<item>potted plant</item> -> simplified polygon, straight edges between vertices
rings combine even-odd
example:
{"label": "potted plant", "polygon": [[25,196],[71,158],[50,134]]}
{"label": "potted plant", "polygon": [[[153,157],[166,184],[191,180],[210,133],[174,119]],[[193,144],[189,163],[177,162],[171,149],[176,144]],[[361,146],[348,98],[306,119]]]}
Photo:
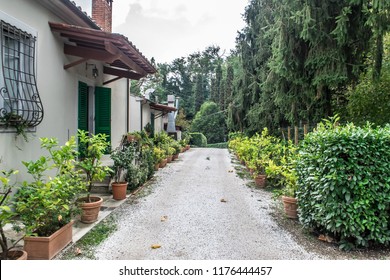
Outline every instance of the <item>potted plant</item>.
{"label": "potted plant", "polygon": [[178,141],[173,141],[173,144],[172,142],[171,147],[175,149],[175,151],[174,151],[172,160],[174,160],[178,159],[179,155],[181,151],[181,147]]}
{"label": "potted plant", "polygon": [[294,219],[298,219],[298,203],[296,197],[296,193],[298,189],[297,180],[297,176],[295,167],[296,165],[296,148],[291,146],[290,150],[279,170],[280,175],[281,179],[281,184],[283,185],[282,189],[275,191],[274,198],[281,197],[284,207],[285,213],[288,218]]}
{"label": "potted plant", "polygon": [[101,159],[108,148],[109,144],[106,140],[106,135],[102,134],[90,135],[85,131],[79,130],[78,133],[79,145],[83,149],[82,155],[76,166],[84,172],[86,185],[86,196],[79,199],[81,210],[82,208],[81,222],[86,223],[92,223],[97,220],[103,200],[101,197],[95,196],[91,196],[91,191],[95,181],[102,181],[111,170],[110,168],[102,165]]}
{"label": "potted plant", "polygon": [[130,132],[128,133],[127,134],[127,140],[128,142],[132,142],[139,141],[141,139],[141,135],[137,132]]}
{"label": "potted plant", "polygon": [[114,163],[113,168],[113,178],[114,182],[112,182],[112,186],[113,198],[116,200],[122,200],[126,198],[126,193],[128,184],[125,180],[126,175],[126,171],[132,163],[134,159],[134,151],[133,146],[129,145],[130,146],[122,146],[117,148],[113,150],[111,154],[111,158]]}
{"label": "potted plant", "polygon": [[51,259],[68,244],[72,241],[72,232],[73,216],[77,213],[76,200],[80,192],[85,189],[85,184],[82,179],[81,174],[75,167],[76,155],[77,155],[75,138],[73,136],[64,146],[58,146],[58,140],[54,138],[41,138],[41,148],[48,152],[48,156],[42,156],[36,161],[23,162],[29,174],[33,177],[32,181],[24,181],[15,196],[15,207],[16,213],[22,223],[22,227],[14,227],[18,230],[22,230],[25,235],[24,240],[24,250],[27,251],[29,259]]}
{"label": "potted plant", "polygon": [[161,163],[165,157],[164,152],[163,150],[157,147],[154,147],[153,150],[153,158],[155,167],[155,171],[157,171],[159,168],[161,164]]}
{"label": "potted plant", "polygon": [[18,170],[0,170],[0,237],[1,254],[0,258],[1,260],[20,259],[27,260],[27,252],[23,250],[15,249],[17,244],[19,240],[14,242],[7,238],[5,231],[5,226],[8,224],[12,224],[15,212],[11,210],[10,194],[15,186],[10,183],[10,177],[18,173]]}

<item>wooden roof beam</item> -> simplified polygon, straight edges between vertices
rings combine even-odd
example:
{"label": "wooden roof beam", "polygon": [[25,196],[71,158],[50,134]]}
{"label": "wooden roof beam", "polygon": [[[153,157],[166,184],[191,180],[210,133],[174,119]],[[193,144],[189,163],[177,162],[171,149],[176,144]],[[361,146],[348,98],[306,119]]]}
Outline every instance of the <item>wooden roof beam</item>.
{"label": "wooden roof beam", "polygon": [[106,74],[121,77],[133,80],[138,80],[142,78],[143,76],[139,74],[134,72],[126,71],[118,69],[105,66],[103,68],[103,73]]}
{"label": "wooden roof beam", "polygon": [[88,48],[84,47],[74,46],[66,44],[64,44],[64,53],[67,55],[71,55],[81,57],[87,59],[92,59],[106,62],[107,63],[112,63],[116,60],[119,59],[120,55],[113,55],[105,51],[101,50]]}
{"label": "wooden roof beam", "polygon": [[130,68],[137,72],[138,73],[143,76],[147,76],[147,72],[139,66],[131,59],[122,52],[124,51],[122,51],[111,42],[105,42],[105,47],[107,51],[111,53],[116,53],[114,54],[119,55],[119,58],[118,59],[120,60]]}

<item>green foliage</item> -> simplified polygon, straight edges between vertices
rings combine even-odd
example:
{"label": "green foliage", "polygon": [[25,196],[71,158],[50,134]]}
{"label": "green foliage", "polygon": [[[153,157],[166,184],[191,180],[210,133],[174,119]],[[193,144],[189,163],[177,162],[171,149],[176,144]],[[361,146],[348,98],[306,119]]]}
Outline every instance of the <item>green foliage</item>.
{"label": "green foliage", "polygon": [[349,90],[348,95],[348,103],[347,107],[348,111],[348,118],[356,124],[362,125],[368,121],[377,125],[383,125],[390,122],[390,35],[385,38],[385,47],[384,51],[385,57],[383,63],[382,74],[377,79],[373,80],[372,75],[373,69],[371,69],[366,73],[362,75],[357,86]]}
{"label": "green foliage", "polygon": [[77,167],[84,171],[86,176],[87,188],[87,201],[90,201],[90,195],[93,185],[94,181],[102,181],[111,170],[107,167],[102,165],[101,159],[109,146],[109,144],[106,140],[107,136],[103,134],[90,135],[87,131],[78,130],[78,134],[79,144],[84,147],[83,152],[83,156],[78,160]]}
{"label": "green foliage", "polygon": [[225,141],[226,135],[226,126],[223,112],[219,111],[219,108],[217,104],[213,102],[205,102],[202,106],[200,110],[196,115],[192,123],[191,128],[191,132],[198,132],[202,133],[206,136],[208,143],[217,143]]}
{"label": "green foliage", "polygon": [[112,170],[113,168],[114,174],[114,178],[115,182],[123,182],[124,178],[125,178],[126,174],[125,174],[128,167],[132,164],[133,164],[134,156],[134,147],[133,145],[129,145],[127,146],[119,147],[112,151],[111,156],[112,161],[113,160],[114,164]]}
{"label": "green foliage", "polygon": [[196,132],[192,133],[190,133],[191,137],[190,144],[197,147],[206,147],[207,145],[207,139],[204,134]]}
{"label": "green foliage", "polygon": [[77,212],[75,200],[81,192],[85,190],[86,184],[82,177],[82,173],[76,168],[76,159],[77,155],[75,138],[73,137],[62,146],[58,146],[58,140],[54,138],[41,138],[41,148],[49,153],[49,156],[42,156],[36,161],[23,162],[29,174],[33,177],[33,181],[24,181],[15,197],[15,208],[18,215],[24,226],[23,230],[27,236],[35,235],[42,236],[49,236],[64,225],[70,222],[73,214]]}
{"label": "green foliage", "polygon": [[12,222],[15,215],[15,212],[11,210],[10,195],[15,185],[11,183],[11,176],[15,175],[19,172],[16,170],[9,170],[0,170],[0,239],[1,251],[0,260],[7,260],[7,252],[13,247],[9,248],[8,239],[4,233],[4,229],[5,225]]}
{"label": "green foliage", "polygon": [[339,240],[342,248],[346,249],[356,246],[369,246],[375,244],[389,244],[390,238],[390,218],[389,214],[390,204],[390,127],[373,129],[369,124],[364,127],[357,127],[352,124],[344,126],[337,126],[337,118],[320,125],[317,130],[307,135],[301,146],[297,166],[298,184],[299,188],[297,193],[300,215],[300,220],[303,225],[333,235]]}
{"label": "green foliage", "polygon": [[278,191],[278,195],[288,195],[294,197],[297,189],[296,181],[295,164],[297,153],[297,148],[291,141],[285,142],[273,136],[269,135],[268,129],[264,128],[261,135],[257,134],[249,138],[240,133],[231,133],[229,136],[230,140],[228,146],[247,167],[253,171],[254,177],[258,175],[267,175],[267,182],[274,187],[279,187],[283,188]]}
{"label": "green foliage", "polygon": [[162,160],[166,158],[166,154],[165,154],[164,150],[161,149],[157,147],[154,147],[153,150],[154,163],[157,164],[161,162]]}
{"label": "green foliage", "polygon": [[221,143],[217,143],[211,144],[207,144],[207,148],[214,148],[223,149],[227,149],[228,147],[228,142],[225,142]]}

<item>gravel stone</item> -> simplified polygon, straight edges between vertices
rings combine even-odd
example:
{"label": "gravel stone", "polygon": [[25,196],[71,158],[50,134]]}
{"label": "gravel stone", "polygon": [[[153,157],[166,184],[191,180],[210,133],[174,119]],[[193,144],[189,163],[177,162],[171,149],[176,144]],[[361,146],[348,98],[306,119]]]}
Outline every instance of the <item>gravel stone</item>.
{"label": "gravel stone", "polygon": [[[272,217],[273,201],[269,192],[248,187],[246,180],[238,177],[231,160],[230,155],[226,149],[210,149],[196,148],[181,154],[178,159],[156,173],[154,183],[144,188],[152,190],[150,194],[137,198],[137,202],[125,203],[115,210],[119,221],[118,230],[95,249],[95,258],[102,260],[198,260],[231,259],[235,260],[266,259],[270,260],[297,259],[324,259],[325,257],[308,251],[296,242],[290,234],[278,225]],[[160,245],[160,248],[152,249],[152,245]]]}

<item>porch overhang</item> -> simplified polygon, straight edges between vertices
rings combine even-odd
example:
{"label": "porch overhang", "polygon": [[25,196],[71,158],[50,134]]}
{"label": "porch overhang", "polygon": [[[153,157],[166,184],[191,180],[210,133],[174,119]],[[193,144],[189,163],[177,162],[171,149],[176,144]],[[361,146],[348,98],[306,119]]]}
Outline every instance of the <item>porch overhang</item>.
{"label": "porch overhang", "polygon": [[103,70],[105,74],[117,76],[118,78],[125,78],[137,80],[150,74],[156,73],[156,69],[126,37],[120,34],[111,33],[99,30],[60,23],[49,22],[50,27],[53,32],[59,33],[61,37],[65,38],[64,47],[64,54],[79,57],[79,59],[71,63],[64,65],[64,70],[89,60],[95,60],[103,62],[110,66],[105,66]]}
{"label": "porch overhang", "polygon": [[177,110],[175,107],[172,107],[165,105],[157,103],[151,102],[150,104],[150,108],[157,111],[160,111],[165,114],[167,113],[174,112]]}

